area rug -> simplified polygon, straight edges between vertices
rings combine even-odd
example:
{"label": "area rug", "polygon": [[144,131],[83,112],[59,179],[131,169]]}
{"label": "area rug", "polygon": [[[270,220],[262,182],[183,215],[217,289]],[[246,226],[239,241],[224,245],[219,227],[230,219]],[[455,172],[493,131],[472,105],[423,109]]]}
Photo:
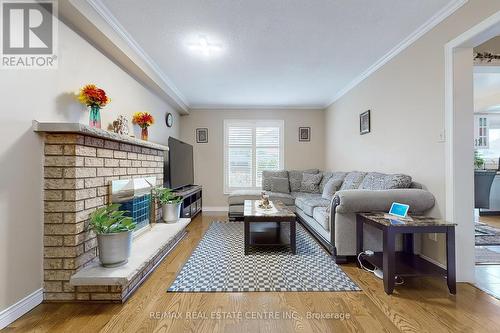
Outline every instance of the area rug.
{"label": "area rug", "polygon": [[244,255],[244,224],[240,222],[213,222],[170,288],[167,292],[229,292],[280,291],[359,291],[360,289],[345,273],[301,225],[297,224],[297,255],[291,254],[288,249],[269,249],[263,250],[253,249],[248,255]]}
{"label": "area rug", "polygon": [[476,246],[481,245],[481,246],[488,245],[500,245],[500,230],[498,229],[483,223],[475,223],[475,242]]}
{"label": "area rug", "polygon": [[475,260],[476,264],[500,264],[500,247],[476,246],[475,249]]}

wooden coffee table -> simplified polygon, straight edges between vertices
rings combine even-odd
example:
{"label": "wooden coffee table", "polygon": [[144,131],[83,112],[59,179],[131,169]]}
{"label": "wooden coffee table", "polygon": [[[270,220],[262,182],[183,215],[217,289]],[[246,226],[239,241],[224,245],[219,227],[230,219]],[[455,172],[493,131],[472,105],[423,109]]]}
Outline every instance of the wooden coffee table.
{"label": "wooden coffee table", "polygon": [[[296,215],[280,201],[270,201],[274,209],[265,210],[258,207],[260,200],[244,200],[244,228],[245,254],[247,254],[251,246],[281,247],[289,244],[292,254],[296,254]],[[281,223],[289,223],[290,228],[289,237],[282,232]]]}

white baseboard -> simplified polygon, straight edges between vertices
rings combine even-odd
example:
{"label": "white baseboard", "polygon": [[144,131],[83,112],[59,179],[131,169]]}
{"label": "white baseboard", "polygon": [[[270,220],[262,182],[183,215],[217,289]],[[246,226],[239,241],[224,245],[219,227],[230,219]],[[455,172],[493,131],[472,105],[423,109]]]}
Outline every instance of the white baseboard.
{"label": "white baseboard", "polygon": [[422,254],[419,254],[419,255],[421,258],[426,260],[446,270],[447,269],[446,265],[445,265],[441,263],[436,260]]}
{"label": "white baseboard", "polygon": [[0,330],[6,327],[23,315],[25,314],[41,303],[42,303],[43,299],[43,290],[40,288],[11,306],[4,310],[0,312]]}
{"label": "white baseboard", "polygon": [[206,206],[202,207],[203,212],[204,211],[217,212],[228,212],[229,208],[228,206]]}

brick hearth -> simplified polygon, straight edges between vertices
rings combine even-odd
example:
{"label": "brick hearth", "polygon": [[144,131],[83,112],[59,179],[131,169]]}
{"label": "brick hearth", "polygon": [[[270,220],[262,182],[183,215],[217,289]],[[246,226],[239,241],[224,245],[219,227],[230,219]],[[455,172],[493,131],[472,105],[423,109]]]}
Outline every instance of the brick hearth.
{"label": "brick hearth", "polygon": [[[155,176],[159,185],[163,183],[163,150],[145,147],[127,138],[132,143],[120,142],[124,140],[104,139],[82,134],[46,133],[44,137],[44,179],[44,300],[49,301],[89,301],[121,300],[123,291],[121,286],[73,286],[69,284],[70,277],[97,257],[97,242],[94,233],[87,231],[89,213],[108,203],[109,183],[113,180]],[[160,209],[153,209],[152,221],[160,218]]]}

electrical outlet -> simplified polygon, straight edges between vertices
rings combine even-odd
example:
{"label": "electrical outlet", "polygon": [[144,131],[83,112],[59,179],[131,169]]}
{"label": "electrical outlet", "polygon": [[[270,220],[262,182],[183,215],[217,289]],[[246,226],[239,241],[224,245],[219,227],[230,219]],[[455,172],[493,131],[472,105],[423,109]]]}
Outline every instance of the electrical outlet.
{"label": "electrical outlet", "polygon": [[439,134],[438,141],[439,143],[443,143],[447,141],[446,140],[445,130],[441,130]]}
{"label": "electrical outlet", "polygon": [[431,239],[433,241],[437,241],[437,233],[429,233],[428,235],[429,239]]}

